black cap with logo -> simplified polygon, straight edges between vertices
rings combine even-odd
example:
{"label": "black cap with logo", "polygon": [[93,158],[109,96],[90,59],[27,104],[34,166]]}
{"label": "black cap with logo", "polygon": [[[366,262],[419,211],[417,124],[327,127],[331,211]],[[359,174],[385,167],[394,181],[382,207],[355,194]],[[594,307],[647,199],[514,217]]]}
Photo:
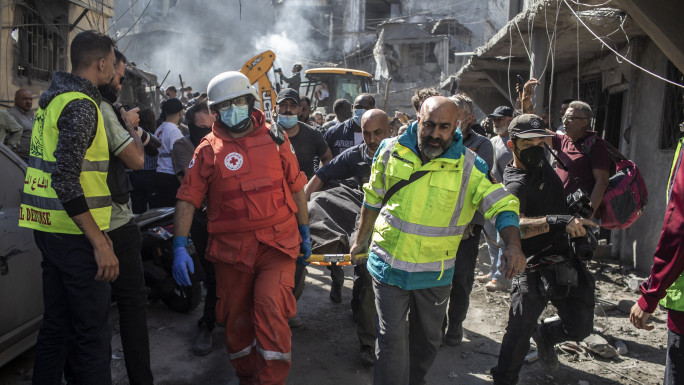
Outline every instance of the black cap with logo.
{"label": "black cap with logo", "polygon": [[523,114],[514,118],[509,125],[508,132],[511,138],[521,138],[525,139],[543,137],[551,137],[554,135],[544,129],[544,123],[541,117],[534,114]]}
{"label": "black cap with logo", "polygon": [[300,105],[300,97],[299,93],[295,90],[291,88],[284,88],[278,93],[276,101],[276,104],[280,104],[283,101],[287,99],[291,99],[298,105]]}

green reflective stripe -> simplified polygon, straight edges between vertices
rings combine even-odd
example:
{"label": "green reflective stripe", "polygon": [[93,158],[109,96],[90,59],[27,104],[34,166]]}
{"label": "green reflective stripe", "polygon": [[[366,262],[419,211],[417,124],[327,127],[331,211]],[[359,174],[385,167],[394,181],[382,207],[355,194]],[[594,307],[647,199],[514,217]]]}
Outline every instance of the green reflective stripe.
{"label": "green reflective stripe", "polygon": [[[43,159],[31,156],[29,159],[29,167],[31,167],[43,171],[47,173],[53,174],[56,168],[56,162],[52,161],[48,161]],[[104,172],[108,172],[109,165],[109,161],[90,161],[84,158],[81,168],[83,172],[88,171]]]}
{"label": "green reflective stripe", "polygon": [[459,194],[456,206],[452,215],[449,225],[451,227],[456,226],[464,205],[465,197],[469,183],[469,181],[474,165],[475,160],[475,156],[472,152],[466,151],[464,155],[465,157],[463,165],[463,170],[461,179],[460,188]]}
{"label": "green reflective stripe", "polygon": [[431,237],[455,236],[460,235],[465,231],[466,225],[460,226],[438,227],[418,224],[405,221],[391,214],[385,207],[381,211],[380,213],[385,221],[393,227],[404,233],[418,236]]}
{"label": "green reflective stripe", "polygon": [[[63,211],[64,208],[59,198],[42,197],[22,192],[22,203],[31,206],[47,210],[56,210]],[[85,197],[89,209],[96,209],[111,206],[112,201],[110,196],[98,196],[94,197]]]}
{"label": "green reflective stripe", "polygon": [[[386,148],[386,150],[382,155],[383,172],[382,173],[382,184],[383,186],[387,186],[386,177],[387,167],[391,154],[395,147],[398,142],[398,138],[394,139],[391,139]],[[385,197],[382,193],[381,198]]]}
{"label": "green reflective stripe", "polygon": [[682,144],[684,143],[684,139],[681,139],[678,145],[673,162],[669,179],[668,180],[667,201],[668,204],[671,197],[672,191],[679,169],[681,165],[682,151],[681,153]]}
{"label": "green reflective stripe", "polygon": [[478,210],[484,215],[490,208],[502,199],[511,194],[509,193],[503,186],[495,190],[490,193],[485,197],[483,199]]}
{"label": "green reflective stripe", "polygon": [[230,360],[234,360],[248,355],[256,345],[256,338],[250,345],[243,349],[235,353],[229,353],[229,356]]}
{"label": "green reflective stripe", "polygon": [[455,266],[455,258],[452,258],[442,261],[418,263],[399,260],[394,257],[386,250],[374,242],[371,246],[370,251],[383,261],[389,265],[394,269],[398,269],[409,273],[426,272],[442,272]]}
{"label": "green reflective stripe", "polygon": [[386,190],[381,188],[373,187],[373,189],[380,197],[384,197]]}
{"label": "green reflective stripe", "polygon": [[258,352],[259,352],[264,359],[268,361],[270,360],[291,361],[291,352],[284,353],[282,352],[272,351],[266,350],[257,345],[256,347]]}

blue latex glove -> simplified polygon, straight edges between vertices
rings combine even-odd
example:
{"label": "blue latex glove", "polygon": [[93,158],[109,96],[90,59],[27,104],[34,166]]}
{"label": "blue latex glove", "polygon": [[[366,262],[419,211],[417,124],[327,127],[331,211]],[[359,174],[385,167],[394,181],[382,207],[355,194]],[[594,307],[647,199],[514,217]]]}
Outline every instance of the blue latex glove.
{"label": "blue latex glove", "polygon": [[192,259],[188,253],[186,247],[188,243],[187,237],[183,236],[178,236],[174,238],[173,247],[174,259],[172,271],[175,281],[182,286],[191,286],[192,284],[189,277],[188,270],[192,273],[194,273],[194,265]]}
{"label": "blue latex glove", "polygon": [[300,248],[300,254],[303,254],[297,258],[297,263],[304,266],[307,266],[311,263],[306,261],[310,256],[312,252],[311,247],[310,231],[308,225],[299,225],[298,227],[300,234],[302,238],[302,242]]}

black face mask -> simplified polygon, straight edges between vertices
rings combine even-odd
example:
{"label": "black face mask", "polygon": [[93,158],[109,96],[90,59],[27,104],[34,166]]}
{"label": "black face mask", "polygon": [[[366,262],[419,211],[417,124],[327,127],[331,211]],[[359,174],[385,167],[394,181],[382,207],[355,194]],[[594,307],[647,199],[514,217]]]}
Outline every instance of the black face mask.
{"label": "black face mask", "polygon": [[523,150],[519,152],[519,159],[526,169],[535,170],[541,167],[543,161],[545,156],[544,148],[539,146],[533,146]]}
{"label": "black face mask", "polygon": [[106,85],[98,87],[98,89],[101,95],[104,99],[108,101],[112,104],[114,104],[118,98],[117,94],[113,87],[109,84]]}
{"label": "black face mask", "polygon": [[189,128],[189,132],[191,141],[196,148],[199,145],[203,137],[207,135],[212,131],[211,127],[205,127],[197,126],[191,123],[188,128]]}

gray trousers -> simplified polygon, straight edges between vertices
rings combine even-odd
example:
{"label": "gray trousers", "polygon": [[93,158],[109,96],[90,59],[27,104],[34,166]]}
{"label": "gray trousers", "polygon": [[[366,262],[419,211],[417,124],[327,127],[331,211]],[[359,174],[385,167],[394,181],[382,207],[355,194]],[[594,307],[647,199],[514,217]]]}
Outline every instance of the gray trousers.
{"label": "gray trousers", "polygon": [[425,377],[435,358],[442,338],[441,329],[451,289],[451,285],[415,290],[405,290],[395,286],[382,283],[373,276],[373,285],[377,313],[376,332],[376,361],[374,371],[374,385],[420,385],[425,384]]}

